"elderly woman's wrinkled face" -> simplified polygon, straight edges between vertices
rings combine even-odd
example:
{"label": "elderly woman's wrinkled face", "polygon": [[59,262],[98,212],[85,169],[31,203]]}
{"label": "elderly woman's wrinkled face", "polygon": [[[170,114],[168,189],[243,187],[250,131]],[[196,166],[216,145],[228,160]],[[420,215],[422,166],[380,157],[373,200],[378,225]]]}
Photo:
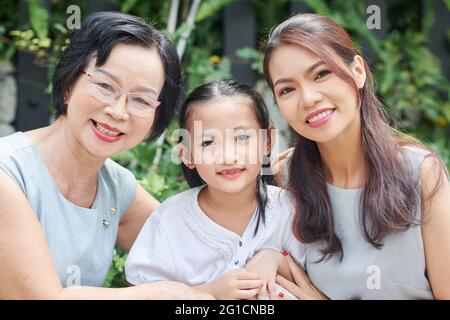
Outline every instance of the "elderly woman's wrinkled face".
{"label": "elderly woman's wrinkled face", "polygon": [[154,120],[159,96],[164,84],[164,71],[162,61],[155,48],[119,44],[113,48],[105,64],[96,68],[94,58],[83,71],[79,78],[68,93],[66,99],[67,107],[67,122],[70,135],[91,154],[97,157],[107,157],[115,153],[130,149],[142,141],[150,131]]}

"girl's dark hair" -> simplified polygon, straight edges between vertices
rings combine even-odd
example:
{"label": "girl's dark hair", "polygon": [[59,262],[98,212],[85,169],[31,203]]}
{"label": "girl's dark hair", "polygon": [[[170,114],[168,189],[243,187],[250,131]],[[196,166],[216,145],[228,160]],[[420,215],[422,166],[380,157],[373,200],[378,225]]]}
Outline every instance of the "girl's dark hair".
{"label": "girl's dark hair", "polygon": [[[190,123],[190,118],[195,109],[201,106],[201,104],[215,99],[232,98],[243,98],[251,101],[247,105],[253,109],[255,115],[261,129],[269,130],[270,124],[269,114],[265,103],[260,94],[249,86],[232,80],[210,82],[202,85],[195,88],[186,99],[183,104],[180,111],[180,127],[189,131]],[[257,213],[257,224],[255,230],[256,235],[260,222],[265,223],[265,209],[268,201],[267,194],[267,185],[274,178],[270,175],[262,175],[260,174],[257,179],[257,186],[256,186],[258,206]],[[183,162],[182,167],[184,175],[190,187],[197,187],[207,184],[200,176],[195,168],[190,170]],[[188,148],[190,141],[184,141],[181,135],[178,143],[184,143]],[[268,133],[267,138],[270,139],[270,134]]]}
{"label": "girl's dark hair", "polygon": [[63,53],[57,65],[52,79],[53,89],[53,98],[56,109],[56,117],[67,114],[67,106],[64,101],[65,94],[76,81],[85,67],[95,58],[95,66],[101,66],[106,62],[112,49],[118,44],[136,45],[146,48],[155,48],[161,58],[165,75],[165,82],[159,97],[161,103],[156,112],[149,139],[154,140],[162,133],[172,120],[181,95],[182,85],[182,77],[180,61],[176,49],[164,34],[138,17],[116,12],[99,12],[88,17],[81,25],[80,29],[73,31],[70,36],[70,41]]}
{"label": "girl's dark hair", "polygon": [[[364,187],[360,202],[360,221],[365,239],[376,248],[381,248],[383,239],[389,234],[395,231],[405,230],[412,226],[422,224],[422,218],[417,216],[416,210],[419,206],[419,187],[409,166],[405,160],[403,146],[412,145],[428,150],[439,162],[445,170],[442,160],[428,147],[398,132],[389,126],[384,114],[382,105],[375,95],[371,71],[364,61],[364,66],[367,77],[362,89],[358,89],[348,70],[341,65],[343,61],[348,67],[353,61],[355,55],[361,55],[344,29],[332,20],[326,17],[314,14],[298,14],[285,21],[272,30],[265,45],[264,72],[267,82],[273,90],[273,84],[268,67],[273,51],[282,45],[292,45],[301,47],[320,57],[333,73],[352,86],[358,94],[361,116],[361,132],[362,150],[365,162]],[[290,162],[287,188],[291,193],[296,209],[293,228],[298,239],[306,244],[321,240],[325,240],[329,246],[322,251],[323,255],[321,261],[337,253],[343,258],[342,243],[335,233],[331,204],[326,186],[326,177],[317,143],[297,134],[294,150]],[[430,199],[435,194],[443,180],[441,177],[431,193]]]}

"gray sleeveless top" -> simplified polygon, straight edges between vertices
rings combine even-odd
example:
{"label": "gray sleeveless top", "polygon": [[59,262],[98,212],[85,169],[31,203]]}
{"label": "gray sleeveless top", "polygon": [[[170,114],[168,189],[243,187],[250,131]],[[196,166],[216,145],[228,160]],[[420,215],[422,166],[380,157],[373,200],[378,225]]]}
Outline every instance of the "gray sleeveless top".
{"label": "gray sleeveless top", "polygon": [[7,173],[11,179],[16,182],[26,196],[28,201],[40,222],[41,227],[49,247],[53,261],[62,284],[64,287],[80,285],[101,286],[104,281],[112,260],[112,254],[116,240],[120,218],[135,198],[137,183],[132,173],[111,160],[107,159],[99,171],[97,193],[92,208],[78,207],[66,199],[58,190],[46,166],[40,156],[36,148],[23,132],[18,132],[9,136],[0,138],[0,169]]}
{"label": "gray sleeveless top", "polygon": [[[384,239],[382,249],[376,249],[364,239],[359,220],[359,202],[363,189],[342,189],[328,184],[327,188],[332,206],[335,232],[342,244],[344,254],[342,262],[336,254],[329,259],[318,263],[322,256],[320,250],[326,247],[326,242],[318,241],[307,245],[306,262],[305,268],[313,284],[331,299],[434,299],[425,271],[426,270],[424,248],[420,227],[410,227],[407,231],[392,233]],[[428,152],[422,149],[410,147],[404,147],[405,160],[411,165],[415,180],[419,183],[420,171],[420,164]],[[284,173],[283,182],[287,183],[287,169]],[[416,212],[417,216],[421,214],[420,205]]]}

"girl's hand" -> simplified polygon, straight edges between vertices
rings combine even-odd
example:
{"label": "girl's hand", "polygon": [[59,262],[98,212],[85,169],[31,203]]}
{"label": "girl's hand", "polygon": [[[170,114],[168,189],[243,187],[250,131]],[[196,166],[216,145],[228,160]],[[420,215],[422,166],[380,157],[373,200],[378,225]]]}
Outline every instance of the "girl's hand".
{"label": "girl's hand", "polygon": [[295,263],[292,258],[288,255],[286,258],[288,262],[291,273],[294,279],[295,283],[291,282],[280,275],[277,275],[276,282],[294,295],[300,300],[328,300],[328,298],[314,286],[302,268]]}
{"label": "girl's hand", "polygon": [[268,295],[271,300],[277,299],[276,286],[275,282],[278,270],[280,265],[283,258],[282,254],[278,251],[270,249],[264,249],[256,254],[248,263],[246,266],[246,270],[253,272],[259,275],[259,276],[262,281],[262,285],[257,294],[257,300],[266,300]]}
{"label": "girl's hand", "polygon": [[280,186],[281,184],[281,180],[284,168],[286,163],[287,157],[289,157],[292,153],[294,149],[293,147],[284,151],[277,156],[276,157],[271,163],[271,169],[275,179],[277,185]]}
{"label": "girl's hand", "polygon": [[251,299],[255,296],[261,287],[262,283],[258,274],[242,269],[234,269],[227,272],[219,279],[212,283],[197,287],[213,295],[216,299],[221,300]]}

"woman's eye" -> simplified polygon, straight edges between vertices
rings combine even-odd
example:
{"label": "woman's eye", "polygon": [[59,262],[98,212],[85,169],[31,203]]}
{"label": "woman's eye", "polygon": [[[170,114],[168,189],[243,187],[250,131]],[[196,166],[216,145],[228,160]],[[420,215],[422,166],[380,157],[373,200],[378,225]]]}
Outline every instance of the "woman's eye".
{"label": "woman's eye", "polygon": [[288,88],[284,88],[279,91],[279,96],[281,96],[291,92],[295,89],[294,88],[286,87]]}
{"label": "woman's eye", "polygon": [[210,145],[214,142],[211,140],[206,140],[208,141],[203,141],[201,145],[203,147],[205,147]]}
{"label": "woman's eye", "polygon": [[321,71],[316,75],[315,80],[321,79],[322,78],[331,73],[331,72],[327,70],[322,70],[324,71]]}
{"label": "woman's eye", "polygon": [[101,83],[96,83],[98,86],[109,91],[114,92],[114,90],[112,86],[106,83],[103,83],[99,82]]}

